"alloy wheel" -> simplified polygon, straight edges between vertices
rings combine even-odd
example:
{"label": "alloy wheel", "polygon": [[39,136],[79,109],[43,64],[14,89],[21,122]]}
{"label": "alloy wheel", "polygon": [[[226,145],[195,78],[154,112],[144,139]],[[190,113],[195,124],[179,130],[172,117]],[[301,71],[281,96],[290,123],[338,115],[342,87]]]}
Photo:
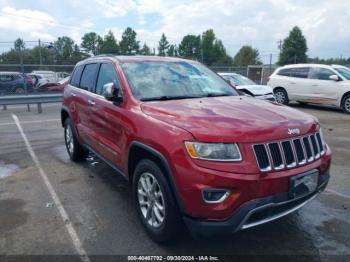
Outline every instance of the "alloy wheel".
{"label": "alloy wheel", "polygon": [[65,139],[67,148],[70,155],[72,155],[74,151],[74,143],[72,130],[70,126],[71,125],[67,125],[65,129]]}
{"label": "alloy wheel", "polygon": [[344,107],[346,112],[350,113],[350,97],[348,97],[344,102]]}
{"label": "alloy wheel", "polygon": [[150,227],[156,228],[160,227],[164,221],[165,217],[165,205],[163,193],[157,180],[151,173],[146,172],[140,175],[138,182],[138,187],[137,189],[139,206],[142,214],[144,218],[147,222]]}
{"label": "alloy wheel", "polygon": [[277,91],[275,94],[275,98],[277,102],[281,104],[285,103],[286,99],[286,97],[283,91]]}

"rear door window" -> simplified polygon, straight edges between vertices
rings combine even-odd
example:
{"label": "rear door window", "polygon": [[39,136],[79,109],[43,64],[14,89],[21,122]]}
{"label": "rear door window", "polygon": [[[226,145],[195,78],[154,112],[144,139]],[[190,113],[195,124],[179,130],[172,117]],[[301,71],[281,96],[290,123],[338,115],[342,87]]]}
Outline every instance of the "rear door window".
{"label": "rear door window", "polygon": [[81,76],[84,66],[82,65],[76,67],[71,78],[70,84],[76,87],[79,87],[79,83],[80,83]]}
{"label": "rear door window", "polygon": [[286,69],[282,69],[277,72],[277,75],[284,76],[290,76],[291,74],[291,69],[287,68]]}
{"label": "rear door window", "polygon": [[90,91],[94,91],[97,73],[98,72],[99,64],[94,63],[96,64],[86,64],[82,74],[80,84],[80,88],[86,90]]}
{"label": "rear door window", "polygon": [[108,83],[114,83],[115,86],[120,87],[118,79],[114,68],[112,64],[106,63],[102,64],[101,65],[97,82],[96,87],[96,94],[101,95],[103,94],[103,86]]}
{"label": "rear door window", "polygon": [[291,71],[291,75],[292,77],[301,78],[308,78],[309,73],[310,71],[310,67],[302,67],[298,68],[292,68]]}
{"label": "rear door window", "polygon": [[331,80],[328,78],[332,75],[337,75],[333,71],[325,68],[313,68],[313,69],[310,74],[310,79],[327,80]]}

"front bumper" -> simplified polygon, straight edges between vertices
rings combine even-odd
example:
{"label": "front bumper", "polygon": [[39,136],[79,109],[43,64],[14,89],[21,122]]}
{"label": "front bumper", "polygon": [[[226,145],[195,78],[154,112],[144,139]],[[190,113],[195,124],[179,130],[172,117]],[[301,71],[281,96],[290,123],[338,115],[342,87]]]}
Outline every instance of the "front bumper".
{"label": "front bumper", "polygon": [[278,194],[267,197],[252,200],[244,204],[229,218],[223,221],[212,221],[196,219],[184,216],[184,220],[191,233],[195,236],[201,236],[224,235],[232,234],[238,231],[260,225],[282,217],[296,211],[314,198],[326,188],[329,180],[329,172],[319,177],[317,189],[313,192],[305,196],[298,198],[291,198],[288,192]]}

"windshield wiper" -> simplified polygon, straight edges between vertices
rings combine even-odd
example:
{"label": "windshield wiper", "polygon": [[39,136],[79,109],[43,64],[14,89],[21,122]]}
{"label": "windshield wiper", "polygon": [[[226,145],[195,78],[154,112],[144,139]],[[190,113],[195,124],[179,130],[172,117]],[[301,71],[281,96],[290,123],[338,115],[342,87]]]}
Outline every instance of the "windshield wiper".
{"label": "windshield wiper", "polygon": [[205,97],[212,97],[227,96],[232,96],[232,94],[224,93],[209,93],[205,94]]}
{"label": "windshield wiper", "polygon": [[139,100],[144,101],[157,101],[161,100],[159,101],[171,100],[186,99],[195,98],[199,98],[202,96],[193,96],[183,95],[181,96],[167,96],[151,97],[142,98]]}

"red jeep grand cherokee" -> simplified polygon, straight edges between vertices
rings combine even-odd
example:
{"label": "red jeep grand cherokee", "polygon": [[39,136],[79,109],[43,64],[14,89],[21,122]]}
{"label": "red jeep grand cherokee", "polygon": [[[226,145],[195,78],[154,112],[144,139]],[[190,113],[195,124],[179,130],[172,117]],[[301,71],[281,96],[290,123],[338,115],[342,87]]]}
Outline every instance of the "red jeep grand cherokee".
{"label": "red jeep grand cherokee", "polygon": [[328,182],[331,157],[330,149],[324,141],[319,123],[314,117],[283,105],[242,96],[219,76],[198,62],[175,58],[129,56],[131,57],[97,56],[78,63],[64,92],[64,99],[61,116],[67,150],[73,161],[85,160],[89,150],[105,161],[129,181],[139,217],[146,230],[155,241],[165,241],[175,236],[183,220],[194,236],[207,236],[217,234],[229,234],[273,220],[295,211],[324,190]]}

